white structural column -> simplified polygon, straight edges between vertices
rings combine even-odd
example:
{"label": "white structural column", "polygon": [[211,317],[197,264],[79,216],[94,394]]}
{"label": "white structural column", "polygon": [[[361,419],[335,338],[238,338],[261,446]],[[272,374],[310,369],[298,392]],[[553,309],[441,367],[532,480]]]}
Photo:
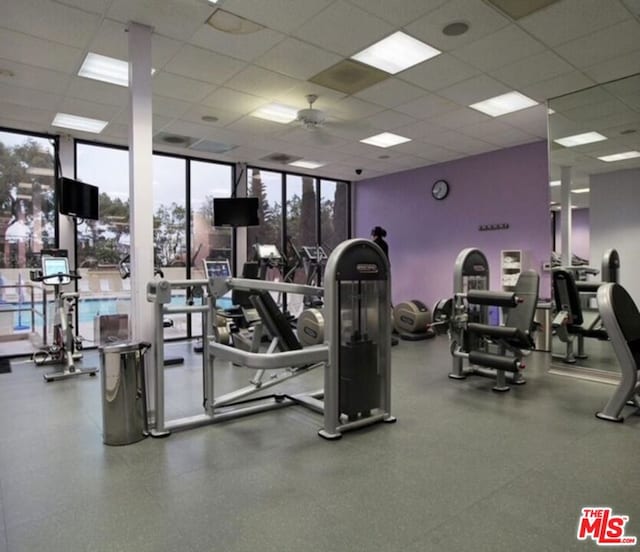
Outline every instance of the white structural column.
{"label": "white structural column", "polygon": [[571,188],[571,167],[563,166],[561,169],[561,238],[562,266],[571,266],[572,248],[571,238],[572,230]]}
{"label": "white structural column", "polygon": [[[242,268],[247,260],[247,245],[248,233],[246,227],[238,227],[236,230],[236,242],[234,246],[236,248],[235,253],[236,263],[234,275],[239,278],[242,273]],[[234,189],[237,197],[247,197],[248,193],[248,173],[246,163],[235,163],[235,176]]]}
{"label": "white structural column", "polygon": [[[75,226],[72,218],[58,213],[58,239],[59,249],[67,249],[69,258],[69,266],[71,270],[75,270]],[[59,155],[62,172],[62,176],[69,178],[75,178],[74,170],[75,162],[75,146],[73,137],[68,135],[64,135],[59,137]]]}
{"label": "white structural column", "polygon": [[[146,298],[146,284],[153,279],[154,263],[153,218],[153,194],[152,103],[151,60],[152,28],[136,23],[129,23],[128,29],[130,114],[129,131],[130,239],[131,283],[132,300],[129,314],[133,340],[153,343],[154,333],[154,307]],[[150,366],[152,355],[147,354],[147,388],[152,389],[155,384],[154,367]],[[147,393],[149,401],[148,407],[152,418],[155,411],[155,404],[151,404],[153,393]]]}

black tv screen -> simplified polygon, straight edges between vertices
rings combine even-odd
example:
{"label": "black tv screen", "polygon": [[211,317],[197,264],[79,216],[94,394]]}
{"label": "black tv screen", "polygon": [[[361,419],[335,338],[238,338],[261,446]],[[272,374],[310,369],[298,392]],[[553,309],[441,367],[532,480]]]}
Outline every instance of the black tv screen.
{"label": "black tv screen", "polygon": [[230,226],[234,227],[255,226],[259,225],[258,209],[259,205],[258,198],[253,197],[247,198],[214,198],[213,202],[214,222],[214,226]]}
{"label": "black tv screen", "polygon": [[99,188],[95,186],[72,179],[61,177],[60,194],[59,211],[63,214],[85,219],[97,220],[99,217]]}

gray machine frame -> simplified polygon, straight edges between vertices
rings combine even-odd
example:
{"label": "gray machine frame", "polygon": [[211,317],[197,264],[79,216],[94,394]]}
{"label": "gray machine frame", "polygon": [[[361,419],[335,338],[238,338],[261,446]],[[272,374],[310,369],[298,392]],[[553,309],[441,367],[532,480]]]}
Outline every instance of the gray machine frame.
{"label": "gray machine frame", "polygon": [[[638,361],[640,357],[640,314],[635,304],[624,288],[616,283],[605,283],[599,287],[597,294],[599,312],[606,327],[621,370],[621,378],[613,394],[602,411],[595,413],[598,418],[606,421],[623,422],[625,417],[620,416],[626,404],[640,408],[640,386],[638,382]],[[618,300],[618,310],[614,304],[614,294],[622,295],[623,301],[627,303],[628,311],[624,313],[616,312],[619,310],[620,296]],[[618,317],[619,313],[626,317],[626,328],[622,328]]]}
{"label": "gray machine frame", "polygon": [[[368,240],[355,239],[339,244],[328,259],[325,289],[313,286],[239,278],[211,278],[207,280],[155,281],[147,283],[147,300],[154,303],[155,329],[153,348],[153,389],[154,419],[149,420],[152,435],[159,438],[168,435],[173,431],[185,430],[291,405],[301,405],[324,415],[324,425],[318,434],[329,439],[337,439],[345,431],[382,421],[389,422],[395,421],[390,412],[390,356],[387,340],[383,340],[384,361],[380,368],[381,388],[379,409],[356,420],[344,421],[340,414],[339,392],[340,364],[338,324],[337,320],[340,310],[336,271],[342,257],[354,248],[373,248],[380,261],[386,264],[381,272],[388,275],[388,262],[377,246]],[[255,291],[322,296],[326,298],[325,317],[327,322],[326,343],[297,350],[277,352],[279,338],[273,337],[266,352],[258,352],[264,327],[261,323],[255,327],[251,350],[246,351],[216,342],[209,321],[216,319],[216,300],[232,290]],[[202,314],[203,347],[202,365],[203,375],[203,414],[167,420],[165,411],[164,348],[162,320],[166,314],[197,313]],[[258,397],[251,404],[244,400],[258,392],[325,365],[324,389],[316,392]],[[219,396],[215,395],[214,373],[216,361],[227,361],[256,371],[248,386]],[[191,289],[193,297],[202,297],[202,305],[170,305],[172,289]],[[378,311],[387,317],[379,321],[382,332],[390,333],[389,311],[390,283],[387,278],[384,295],[378,298]],[[279,370],[264,380],[265,371]]]}
{"label": "gray machine frame", "polygon": [[[522,298],[511,292],[489,292],[489,266],[486,256],[477,248],[467,248],[460,252],[454,265],[454,294],[451,317],[449,321],[449,332],[451,343],[452,369],[448,376],[452,379],[464,379],[470,375],[477,375],[496,379],[496,383],[492,389],[498,392],[504,392],[510,389],[508,383],[519,385],[526,383],[521,371],[525,368],[523,357],[533,345],[530,333],[537,301],[539,278],[535,271],[526,271],[521,274],[533,280],[535,274],[535,293],[528,291]],[[513,327],[509,326],[509,314],[505,320],[505,326],[491,326],[487,324],[487,306],[493,306],[517,309],[523,302],[531,315],[524,315],[527,320],[518,320]],[[476,273],[478,286],[469,287],[469,279],[465,283],[465,278],[474,278],[468,266]],[[488,339],[498,347],[498,352],[491,352],[487,347]],[[465,359],[469,362],[468,367],[463,366]],[[520,280],[515,289],[520,288]],[[470,314],[471,309],[475,310],[474,314]]]}

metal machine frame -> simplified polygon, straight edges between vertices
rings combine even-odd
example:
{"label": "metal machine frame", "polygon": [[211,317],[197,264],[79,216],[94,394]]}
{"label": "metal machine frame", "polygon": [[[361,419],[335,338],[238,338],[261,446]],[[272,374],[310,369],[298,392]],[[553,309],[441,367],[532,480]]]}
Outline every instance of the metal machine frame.
{"label": "metal machine frame", "polygon": [[[390,285],[388,279],[388,262],[377,246],[368,240],[350,240],[338,246],[329,258],[326,288],[277,282],[237,278],[211,278],[207,280],[155,281],[147,283],[147,300],[154,303],[155,321],[155,341],[153,348],[154,385],[152,391],[155,408],[152,435],[158,437],[169,435],[173,431],[184,430],[291,405],[301,405],[324,415],[324,427],[318,434],[329,439],[341,438],[342,432],[381,421],[391,422],[396,420],[390,414],[390,356],[386,339],[382,344],[384,361],[382,366],[376,366],[380,379],[380,396],[375,410],[354,420],[344,420],[340,412],[339,392],[340,374],[340,341],[338,317],[340,310],[340,296],[337,290],[340,275],[337,267],[343,266],[344,256],[355,250],[366,251],[384,265],[373,267],[386,277],[386,293],[377,298],[379,311],[388,317],[380,321],[382,331],[390,332],[389,311]],[[273,332],[266,320],[255,328],[251,350],[246,351],[216,342],[212,335],[209,320],[216,320],[216,300],[231,290],[261,291],[319,296],[324,295],[327,301],[325,315],[328,319],[327,335],[328,342],[303,349],[276,352],[282,337],[272,335],[271,343],[265,353],[258,352],[263,331]],[[198,313],[202,314],[203,350],[202,364],[203,376],[203,413],[167,421],[165,414],[165,387],[163,362],[164,348],[161,320],[165,314]],[[325,366],[325,390],[305,394],[253,396],[257,393],[282,382],[305,373],[321,365]],[[216,359],[257,370],[248,386],[219,396],[215,395],[214,375]],[[203,296],[203,305],[170,305],[172,289],[192,289],[192,296]],[[362,263],[363,277],[371,278],[372,263]],[[266,370],[279,370],[268,378],[263,379]],[[204,301],[204,289],[208,292]]]}
{"label": "metal machine frame", "polygon": [[605,406],[603,410],[596,413],[597,418],[608,421],[623,422],[625,418],[620,415],[626,404],[640,409],[640,393],[638,357],[637,347],[640,340],[640,314],[637,307],[627,292],[618,283],[607,283],[600,286],[597,293],[599,311],[607,330],[621,369],[621,378],[614,393]]}

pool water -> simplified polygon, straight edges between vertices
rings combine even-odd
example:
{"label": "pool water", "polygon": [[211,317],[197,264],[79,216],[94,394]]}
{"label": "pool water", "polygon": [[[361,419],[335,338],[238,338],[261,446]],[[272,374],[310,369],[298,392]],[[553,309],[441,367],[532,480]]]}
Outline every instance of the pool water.
{"label": "pool water", "polygon": [[[96,316],[105,315],[118,314],[119,308],[125,312],[129,309],[130,298],[106,298],[102,299],[91,298],[79,300],[79,323],[91,323]],[[19,330],[26,330],[31,329],[31,316],[28,310],[14,313],[14,329]],[[223,309],[230,308],[232,303],[230,298],[223,297],[218,302],[218,307]],[[177,305],[185,305],[185,295],[176,295],[172,297],[172,304]],[[18,305],[11,303],[3,303],[9,308],[16,308]],[[49,314],[52,314],[53,302],[49,302]],[[40,326],[40,317],[36,316],[36,327]]]}

